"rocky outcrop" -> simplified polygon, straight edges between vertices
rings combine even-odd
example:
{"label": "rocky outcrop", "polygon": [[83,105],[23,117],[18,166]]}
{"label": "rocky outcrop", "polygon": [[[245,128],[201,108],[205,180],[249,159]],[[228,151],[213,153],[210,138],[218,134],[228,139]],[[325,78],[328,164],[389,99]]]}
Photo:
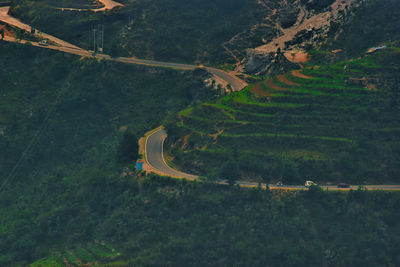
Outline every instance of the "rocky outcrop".
{"label": "rocky outcrop", "polygon": [[274,53],[263,54],[265,53],[258,53],[254,50],[248,50],[248,54],[245,60],[241,61],[242,71],[250,74],[259,75],[275,75],[283,73],[293,69],[299,68],[298,64],[291,63],[279,50]]}

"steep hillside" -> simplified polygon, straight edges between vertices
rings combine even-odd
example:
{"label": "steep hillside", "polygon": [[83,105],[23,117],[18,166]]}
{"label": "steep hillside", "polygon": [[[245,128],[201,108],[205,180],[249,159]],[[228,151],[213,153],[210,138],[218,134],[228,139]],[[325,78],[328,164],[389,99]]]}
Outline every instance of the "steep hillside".
{"label": "steep hillside", "polygon": [[[1,214],[7,214],[7,219],[1,218],[0,246],[1,250],[0,261],[2,266],[24,265],[33,261],[35,266],[187,266],[233,266],[240,265],[263,266],[319,266],[323,264],[337,266],[355,266],[398,265],[400,217],[398,212],[400,200],[399,193],[356,191],[345,193],[326,192],[314,187],[308,191],[294,192],[266,191],[169,180],[165,178],[150,177],[144,180],[133,177],[120,178],[116,176],[99,179],[93,173],[80,177],[70,177],[60,180],[53,178],[39,182],[31,190],[19,195],[18,203],[9,205]],[[0,200],[4,204],[4,196]]]}
{"label": "steep hillside", "polygon": [[238,165],[242,178],[256,181],[275,182],[280,180],[287,184],[303,183],[306,178],[322,182],[378,183],[390,182],[399,182],[400,164],[400,144],[398,139],[400,124],[398,113],[399,105],[399,81],[400,49],[392,48],[359,59],[326,66],[310,66],[300,71],[294,71],[268,79],[250,86],[243,91],[229,95],[215,102],[208,102],[182,111],[176,119],[169,122],[168,129],[174,162],[183,169],[209,177],[220,177],[222,163],[230,161]]}
{"label": "steep hillside", "polygon": [[[120,0],[125,5],[106,12],[61,11],[61,7],[90,8],[99,3],[91,0],[14,0],[11,9],[13,15],[41,30],[87,49],[92,49],[94,30],[104,24],[104,52],[113,56],[121,55],[178,62],[203,63],[237,71],[250,85],[241,91],[221,96],[221,91],[206,85],[216,85],[202,67],[190,72],[138,66],[66,54],[28,45],[0,43],[0,266],[193,266],[400,266],[400,195],[398,191],[368,191],[361,185],[358,190],[333,191],[315,186],[302,190],[246,188],[215,183],[217,179],[238,179],[262,183],[304,184],[305,179],[319,183],[384,184],[400,184],[400,6],[397,0]],[[167,163],[189,173],[198,174],[200,179],[193,182],[162,177],[135,169],[138,136],[162,124],[169,133],[164,148]],[[31,35],[0,25],[9,34],[26,38]],[[386,45],[367,54],[365,49],[377,45]]]}
{"label": "steep hillside", "polygon": [[[63,38],[72,43],[87,49],[93,49],[93,30],[100,24],[105,24],[104,52],[116,55],[129,55],[138,57],[181,62],[216,64],[230,63],[231,67],[244,72],[263,75],[280,72],[269,71],[272,59],[278,47],[290,61],[293,54],[308,52],[314,49],[322,49],[326,50],[341,49],[349,56],[361,55],[368,48],[389,40],[399,40],[398,36],[400,21],[398,0],[381,1],[375,0],[343,0],[311,1],[300,0],[284,1],[278,0],[270,1],[236,0],[207,2],[201,1],[189,2],[181,0],[168,1],[156,0],[123,1],[124,7],[98,13],[88,12],[62,11],[54,8],[58,3],[51,0],[42,1],[18,0],[13,2],[12,14],[46,32]],[[77,2],[76,7],[80,7],[84,1]],[[60,7],[66,4],[61,2]],[[303,61],[307,60],[305,55]]]}
{"label": "steep hillside", "polygon": [[327,40],[327,49],[337,49],[339,48],[344,49],[348,56],[357,56],[361,54],[371,47],[376,46],[388,41],[400,41],[400,2],[396,0],[387,0],[383,1],[375,0],[364,0],[358,8],[354,9],[351,15],[346,17],[341,20],[335,21],[332,26],[331,31],[328,36],[330,39]]}
{"label": "steep hillside", "polygon": [[135,67],[119,63],[101,62],[61,54],[31,47],[1,44],[0,56],[1,78],[0,118],[0,185],[7,180],[10,185],[17,184],[27,185],[46,176],[64,177],[88,168],[101,167],[113,172],[118,172],[117,149],[125,130],[138,136],[159,125],[168,112],[173,112],[185,107],[193,101],[209,98],[213,93],[203,86],[203,78],[194,74],[169,70]]}
{"label": "steep hillside", "polygon": [[25,0],[18,0],[13,3],[12,14],[26,22],[31,23],[47,33],[59,36],[72,43],[87,49],[92,49],[93,41],[93,28],[100,24],[105,24],[105,35],[104,44],[105,52],[117,55],[130,55],[142,58],[152,58],[180,62],[202,62],[223,63],[229,60],[229,56],[222,47],[222,43],[229,40],[232,36],[254,24],[264,13],[255,0],[232,0],[202,1],[198,0],[189,2],[181,0],[169,1],[160,0],[150,1],[145,0],[125,1],[123,8],[117,8],[104,13],[61,11],[40,2]]}

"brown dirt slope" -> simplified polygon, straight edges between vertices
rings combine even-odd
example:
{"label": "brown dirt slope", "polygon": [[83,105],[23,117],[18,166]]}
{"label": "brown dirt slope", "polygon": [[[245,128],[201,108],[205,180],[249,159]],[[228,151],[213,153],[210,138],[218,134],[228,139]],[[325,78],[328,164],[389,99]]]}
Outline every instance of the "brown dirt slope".
{"label": "brown dirt slope", "polygon": [[278,77],[277,77],[279,81],[287,85],[292,86],[300,86],[300,84],[293,82],[288,80],[285,75],[281,74],[283,75],[278,75]]}
{"label": "brown dirt slope", "polygon": [[295,77],[303,79],[313,79],[313,77],[305,75],[303,73],[302,74],[300,70],[295,70],[290,73]]}
{"label": "brown dirt slope", "polygon": [[285,91],[286,89],[286,88],[275,85],[272,79],[271,79],[267,81],[267,86],[273,89],[281,91]]}

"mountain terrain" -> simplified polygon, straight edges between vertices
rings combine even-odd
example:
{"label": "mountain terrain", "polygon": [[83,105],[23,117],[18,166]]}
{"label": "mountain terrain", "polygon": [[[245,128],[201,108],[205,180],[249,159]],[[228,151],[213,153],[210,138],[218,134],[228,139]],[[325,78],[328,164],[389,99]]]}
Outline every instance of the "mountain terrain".
{"label": "mountain terrain", "polygon": [[[366,190],[362,185],[395,185],[400,183],[399,99],[400,65],[400,1],[394,0],[218,0],[211,1],[150,0],[93,1],[89,0],[14,0],[0,5],[10,7],[8,15],[35,29],[33,33],[0,21],[0,266],[395,266],[400,265],[400,222],[399,218],[400,196],[397,190]],[[169,135],[163,145],[165,163],[174,169],[199,176],[195,181],[172,179],[136,169],[136,161],[146,161],[138,139],[162,124]],[[191,64],[191,69],[128,64],[115,61],[118,57],[133,58]],[[57,45],[42,33],[49,34],[73,45],[85,52],[79,55],[47,49]],[[234,93],[228,81],[212,75],[210,68],[237,77],[249,85]],[[350,184],[360,186],[357,190],[342,189],[330,190],[318,185],[294,190],[290,185],[303,185],[307,179],[321,185]],[[258,183],[256,188],[234,185],[235,181]],[[104,27],[103,51],[98,50],[99,32]],[[225,179],[230,185],[218,184]]]}

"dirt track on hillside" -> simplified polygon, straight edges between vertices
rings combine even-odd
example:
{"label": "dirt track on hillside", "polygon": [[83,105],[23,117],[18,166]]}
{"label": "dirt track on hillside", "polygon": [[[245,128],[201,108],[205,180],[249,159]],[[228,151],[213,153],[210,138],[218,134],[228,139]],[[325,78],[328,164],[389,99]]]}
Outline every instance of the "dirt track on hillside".
{"label": "dirt track on hillside", "polygon": [[273,89],[281,91],[285,91],[287,90],[286,88],[275,85],[272,79],[271,79],[267,81],[267,86]]}
{"label": "dirt track on hillside", "polygon": [[313,77],[305,75],[300,72],[302,70],[293,70],[291,74],[296,77],[303,79],[313,79]]}
{"label": "dirt track on hillside", "polygon": [[56,8],[64,11],[86,11],[99,12],[103,11],[110,10],[118,6],[123,6],[123,4],[110,0],[97,0],[100,2],[104,5],[104,7],[93,9],[87,9],[69,8]]}
{"label": "dirt track on hillside", "polygon": [[278,75],[278,80],[281,82],[290,86],[300,86],[300,84],[293,82],[288,80],[285,75],[281,74],[283,75]]}

